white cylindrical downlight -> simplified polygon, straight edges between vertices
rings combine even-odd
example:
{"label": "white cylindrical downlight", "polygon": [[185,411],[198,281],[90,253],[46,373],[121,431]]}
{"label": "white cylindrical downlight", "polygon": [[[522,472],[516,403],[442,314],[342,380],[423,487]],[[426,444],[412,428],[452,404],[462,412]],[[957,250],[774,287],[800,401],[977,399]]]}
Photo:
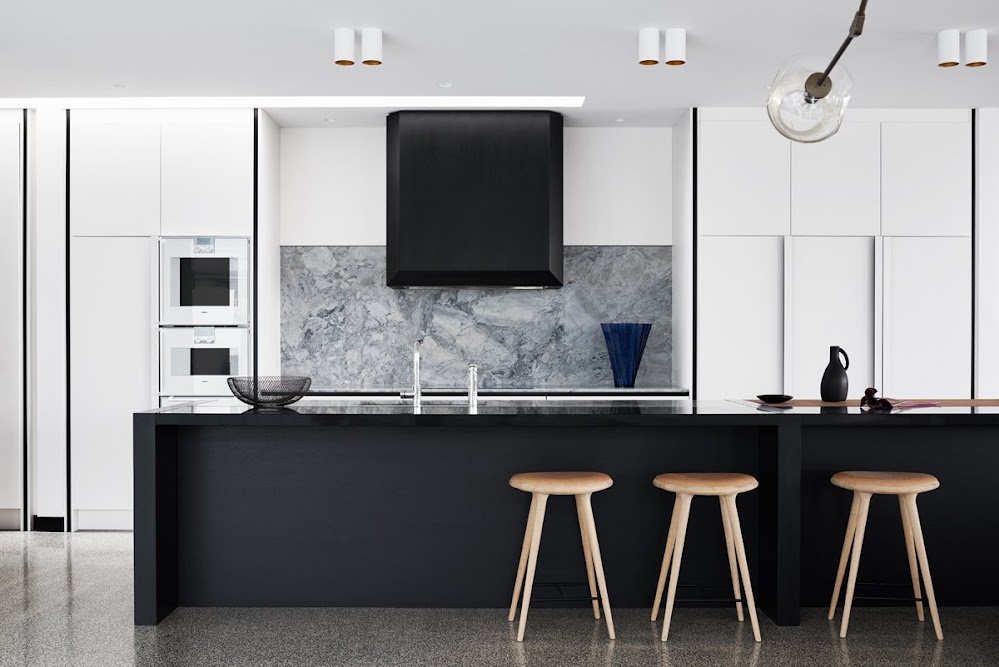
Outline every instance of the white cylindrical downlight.
{"label": "white cylindrical downlight", "polygon": [[660,32],[658,28],[653,27],[641,28],[639,34],[639,64],[648,66],[659,64],[659,48]]}
{"label": "white cylindrical downlight", "polygon": [[381,29],[375,28],[364,28],[361,32],[361,59],[363,64],[371,66],[382,65],[382,33]]}
{"label": "white cylindrical downlight", "polygon": [[939,32],[937,38],[938,62],[938,67],[953,67],[960,64],[960,31],[957,29],[950,29]]}
{"label": "white cylindrical downlight", "polygon": [[987,55],[987,43],[988,41],[987,30],[983,29],[968,31],[965,35],[965,57],[967,67],[981,67],[986,65],[988,60]]}
{"label": "white cylindrical downlight", "polygon": [[350,28],[336,28],[334,36],[334,60],[337,65],[346,66],[351,66],[355,64],[355,31]]}
{"label": "white cylindrical downlight", "polygon": [[672,66],[684,65],[686,62],[686,30],[682,28],[672,28],[665,31],[665,64]]}

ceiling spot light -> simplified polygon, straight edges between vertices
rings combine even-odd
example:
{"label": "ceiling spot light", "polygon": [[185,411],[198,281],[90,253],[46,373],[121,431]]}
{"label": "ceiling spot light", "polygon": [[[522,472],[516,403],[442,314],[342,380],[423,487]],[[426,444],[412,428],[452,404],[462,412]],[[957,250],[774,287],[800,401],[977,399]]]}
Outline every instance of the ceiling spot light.
{"label": "ceiling spot light", "polygon": [[966,67],[981,67],[987,65],[987,42],[988,44],[987,30],[983,29],[966,32],[965,40]]}
{"label": "ceiling spot light", "polygon": [[679,66],[686,64],[686,30],[682,28],[672,28],[665,31],[665,64],[671,66]]}
{"label": "ceiling spot light", "polygon": [[455,85],[451,82],[443,81],[444,82],[439,82],[438,85],[441,88],[448,89],[453,87]]}
{"label": "ceiling spot light", "polygon": [[939,32],[937,36],[938,67],[954,67],[960,64],[960,31],[957,29],[950,29]]}
{"label": "ceiling spot light", "polygon": [[647,66],[659,64],[659,44],[660,32],[658,28],[652,27],[646,27],[639,30],[639,64]]}
{"label": "ceiling spot light", "polygon": [[336,119],[331,117],[327,117],[322,119],[324,123],[335,123]]}
{"label": "ceiling spot light", "polygon": [[782,135],[794,141],[808,143],[821,141],[835,134],[839,129],[852,93],[853,80],[848,71],[842,67],[833,75],[833,70],[852,40],[862,34],[867,0],[862,0],[847,37],[826,67],[822,69],[824,59],[812,56],[794,56],[786,61],[777,72],[769,94],[767,105],[768,114],[773,125]]}
{"label": "ceiling spot light", "polygon": [[361,52],[362,62],[364,65],[377,66],[382,64],[382,33],[381,29],[375,28],[364,28],[361,32]]}
{"label": "ceiling spot light", "polygon": [[617,118],[616,117],[615,122],[621,123],[625,121],[625,119],[623,118]]}
{"label": "ceiling spot light", "polygon": [[334,63],[341,66],[351,66],[355,64],[355,31],[350,28],[336,28],[334,36]]}

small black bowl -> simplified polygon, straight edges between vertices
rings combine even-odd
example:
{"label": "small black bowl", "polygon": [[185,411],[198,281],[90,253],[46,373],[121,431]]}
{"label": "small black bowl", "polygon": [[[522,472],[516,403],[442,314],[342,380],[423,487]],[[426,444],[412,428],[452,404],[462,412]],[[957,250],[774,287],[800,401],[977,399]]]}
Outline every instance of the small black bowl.
{"label": "small black bowl", "polygon": [[794,396],[777,394],[762,394],[757,396],[758,399],[767,404],[778,404],[787,402],[793,398]]}
{"label": "small black bowl", "polygon": [[311,385],[311,378],[296,376],[251,376],[247,377],[230,377],[226,380],[232,393],[241,401],[255,407],[281,407],[293,403],[301,398]]}

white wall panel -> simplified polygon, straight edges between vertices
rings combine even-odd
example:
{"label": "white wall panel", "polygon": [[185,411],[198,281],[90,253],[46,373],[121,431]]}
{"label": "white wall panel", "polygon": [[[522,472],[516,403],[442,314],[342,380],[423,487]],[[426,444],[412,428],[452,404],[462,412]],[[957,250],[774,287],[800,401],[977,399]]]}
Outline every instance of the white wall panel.
{"label": "white wall panel", "polygon": [[258,232],[256,240],[257,258],[258,299],[257,326],[258,345],[257,370],[262,375],[280,375],[280,154],[280,130],[267,113],[260,111],[258,125]]}
{"label": "white wall panel", "polygon": [[764,393],[782,393],[784,381],[784,280],[783,237],[704,237],[700,239],[698,253],[698,399],[745,399]]}
{"label": "white wall panel", "polygon": [[132,509],[132,416],[135,412],[154,408],[150,388],[153,384],[150,359],[154,353],[150,334],[154,321],[153,304],[150,299],[154,277],[154,239],[135,237],[76,237],[71,240],[71,391],[76,409],[71,411],[72,461],[72,504],[74,510],[108,510],[127,511]]}
{"label": "white wall panel", "polygon": [[672,134],[671,128],[566,128],[564,132],[564,245],[628,245],[647,246],[668,245],[672,244],[672,176],[671,152]]}
{"label": "white wall panel", "polygon": [[672,381],[675,386],[693,389],[693,306],[694,302],[693,259],[694,236],[693,221],[693,111],[688,110],[672,131],[672,332],[673,339],[672,360]]}
{"label": "white wall panel", "polygon": [[20,509],[22,505],[22,453],[23,431],[22,417],[23,395],[22,270],[22,111],[0,110],[0,311],[3,315],[0,319],[0,529],[18,528],[20,524]]}
{"label": "white wall panel", "polygon": [[860,398],[866,388],[875,385],[875,239],[871,237],[799,237],[792,239],[790,295],[787,316],[791,318],[790,338],[788,345],[791,385],[785,389],[796,398],[819,399],[822,375],[829,360],[829,346],[842,347],[850,357],[848,398]]}
{"label": "white wall panel", "polygon": [[384,245],[386,241],[386,130],[382,128],[321,129],[287,128],[280,131],[280,176],[281,245]]}
{"label": "white wall panel", "polygon": [[48,107],[33,111],[29,117],[29,170],[30,174],[29,211],[32,231],[29,238],[30,328],[30,414],[33,457],[32,514],[45,517],[66,517],[66,443],[67,429],[66,368],[66,110]]}
{"label": "white wall panel", "polygon": [[976,245],[977,255],[977,335],[977,395],[982,398],[999,398],[999,109],[983,109],[978,112],[977,178],[978,212]]}
{"label": "white wall panel", "polygon": [[882,395],[905,399],[936,398],[971,398],[971,242],[967,238],[897,237],[884,239],[884,377]]}

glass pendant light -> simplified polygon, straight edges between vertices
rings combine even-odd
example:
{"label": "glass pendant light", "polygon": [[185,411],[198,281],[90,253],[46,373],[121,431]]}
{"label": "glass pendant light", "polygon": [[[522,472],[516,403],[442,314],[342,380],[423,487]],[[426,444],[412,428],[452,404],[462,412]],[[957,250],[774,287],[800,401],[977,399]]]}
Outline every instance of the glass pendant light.
{"label": "glass pendant light", "polygon": [[828,65],[819,57],[798,55],[787,60],[778,71],[771,86],[767,106],[768,114],[773,125],[784,136],[797,142],[810,143],[821,141],[835,134],[840,127],[852,92],[853,81],[848,71],[844,68],[833,71],[840,58],[853,39],[862,33],[864,23],[867,0],[862,0],[860,7],[852,22],[850,33]]}
{"label": "glass pendant light", "polygon": [[[821,71],[825,64],[821,57],[798,55],[789,59],[781,66],[771,86],[767,107],[771,122],[780,133],[791,140],[806,143],[818,142],[836,133],[840,126],[852,92],[853,80],[848,71],[842,67],[825,77],[825,82],[819,84],[819,78],[823,76]],[[809,80],[824,95],[820,97],[809,92]]]}

